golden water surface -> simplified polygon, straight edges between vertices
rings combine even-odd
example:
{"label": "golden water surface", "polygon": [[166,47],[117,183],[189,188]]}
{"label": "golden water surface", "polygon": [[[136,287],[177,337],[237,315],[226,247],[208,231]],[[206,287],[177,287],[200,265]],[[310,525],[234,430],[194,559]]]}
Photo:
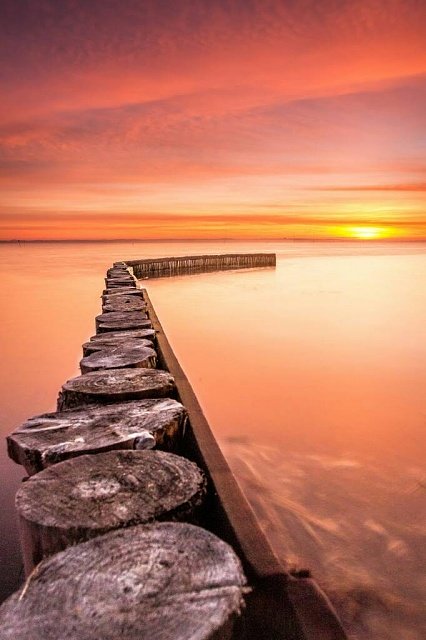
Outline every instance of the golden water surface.
{"label": "golden water surface", "polygon": [[[288,566],[307,567],[331,597],[353,638],[377,640],[421,640],[422,612],[425,516],[424,429],[426,418],[426,246],[419,244],[282,243],[203,243],[28,244],[0,246],[2,317],[1,431],[3,437],[27,417],[53,409],[61,383],[79,372],[80,345],[94,333],[94,316],[99,313],[104,271],[114,260],[159,256],[241,251],[276,251],[278,267],[152,280],[145,284],[169,339],[192,384],[215,433],[274,548]],[[1,526],[2,596],[15,589],[21,576],[12,498],[24,473],[7,459],[4,445],[0,454],[2,488],[0,500]]]}

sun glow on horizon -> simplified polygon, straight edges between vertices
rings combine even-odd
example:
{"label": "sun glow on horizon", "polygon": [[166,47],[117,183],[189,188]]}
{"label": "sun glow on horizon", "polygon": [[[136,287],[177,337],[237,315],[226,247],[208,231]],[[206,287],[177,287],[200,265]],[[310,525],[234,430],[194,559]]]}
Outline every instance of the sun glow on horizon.
{"label": "sun glow on horizon", "polygon": [[349,233],[352,237],[365,240],[385,238],[389,235],[386,230],[380,227],[371,226],[358,226],[349,228]]}
{"label": "sun glow on horizon", "polygon": [[159,3],[154,0],[110,0],[106,3],[75,0],[65,7],[54,0],[19,3],[8,0],[0,4],[0,74],[6,85],[0,108],[0,240],[166,238],[321,239],[361,241],[426,240],[426,187],[422,141],[426,124],[426,62],[424,4],[416,0],[392,0],[392,12],[382,2],[339,2],[323,0],[320,15],[315,0],[252,2],[234,0],[230,3],[186,0]]}
{"label": "sun glow on horizon", "polygon": [[399,237],[403,238],[404,234],[400,230],[393,227],[374,225],[345,225],[334,229],[334,236],[337,236],[357,240],[380,240],[395,239]]}

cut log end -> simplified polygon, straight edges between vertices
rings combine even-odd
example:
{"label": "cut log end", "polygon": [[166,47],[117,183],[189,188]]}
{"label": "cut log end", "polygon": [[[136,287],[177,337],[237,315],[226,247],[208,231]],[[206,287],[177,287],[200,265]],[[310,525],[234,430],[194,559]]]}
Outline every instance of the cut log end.
{"label": "cut log end", "polygon": [[146,339],[152,341],[155,339],[156,333],[154,329],[150,328],[148,329],[134,329],[122,331],[112,331],[105,333],[100,334],[96,334],[90,338],[90,342],[102,342],[106,343],[109,342],[122,341],[130,339]]}
{"label": "cut log end", "polygon": [[153,521],[177,521],[196,522],[206,491],[206,481],[200,469],[193,463],[182,457],[158,451],[114,451],[95,455],[82,456],[60,463],[33,476],[21,486],[16,497],[16,505],[19,517],[25,569],[27,575],[42,559],[67,547],[118,528],[138,524],[146,524]]}
{"label": "cut log end", "polygon": [[98,333],[100,325],[115,323],[128,323],[129,321],[133,321],[138,322],[142,320],[147,320],[147,312],[136,311],[130,312],[117,311],[115,312],[103,313],[95,317],[95,322]]}
{"label": "cut log end", "polygon": [[107,313],[104,313],[96,317],[96,332],[99,333],[132,329],[141,329],[152,328],[151,322],[148,318],[146,313],[142,312],[111,312]]}
{"label": "cut log end", "polygon": [[141,368],[122,368],[91,372],[67,381],[62,387],[58,400],[58,411],[68,410],[94,403],[107,403],[148,398],[171,397],[175,392],[174,378],[167,372],[155,369]]}
{"label": "cut log end", "polygon": [[134,345],[130,346],[107,347],[88,356],[83,358],[80,362],[80,368],[83,374],[90,372],[108,369],[131,368],[155,368],[157,363],[157,354],[152,347]]}
{"label": "cut log end", "polygon": [[163,523],[145,526],[141,525],[109,533],[56,554],[39,565],[21,590],[9,598],[0,608],[0,636],[5,640],[60,640],[67,638],[139,640],[143,638],[155,638],[159,640],[194,640],[229,639],[233,624],[242,606],[245,581],[238,558],[229,546],[209,532],[189,524]]}
{"label": "cut log end", "polygon": [[[104,340],[90,341],[82,345],[83,355],[85,358],[94,353],[106,350],[116,349],[120,348],[124,349],[144,347],[154,348],[153,345],[152,339],[129,338],[123,337],[121,339],[117,338],[113,340],[108,339]],[[108,333],[104,334],[98,334],[101,336],[108,335]]]}
{"label": "cut log end", "polygon": [[89,453],[97,453],[117,449],[133,449],[137,447],[138,439],[148,432],[154,436],[156,447],[171,451],[177,450],[186,425],[186,411],[180,403],[172,399],[165,398],[123,402],[105,405],[89,405],[85,408],[39,415],[28,420],[7,438],[9,456],[16,462],[24,466],[29,475],[36,473],[42,469],[66,459]]}
{"label": "cut log end", "polygon": [[102,308],[103,313],[120,312],[136,312],[134,311],[146,312],[148,306],[144,302],[137,298],[130,296],[118,296],[114,299],[111,300],[109,295],[108,300],[103,303]]}
{"label": "cut log end", "polygon": [[139,297],[143,298],[143,294],[141,290],[133,287],[124,286],[122,287],[116,287],[109,289],[104,289],[102,295],[103,298],[108,296],[109,297],[114,297],[122,295]]}

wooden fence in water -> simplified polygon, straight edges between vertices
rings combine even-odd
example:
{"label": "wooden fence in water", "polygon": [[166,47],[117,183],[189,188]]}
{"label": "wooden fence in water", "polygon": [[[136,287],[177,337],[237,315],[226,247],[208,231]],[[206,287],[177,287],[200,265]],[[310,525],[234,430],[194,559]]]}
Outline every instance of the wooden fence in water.
{"label": "wooden fence in water", "polygon": [[229,254],[188,256],[159,258],[139,260],[130,260],[126,262],[128,266],[133,268],[133,272],[138,279],[144,279],[196,273],[204,273],[208,272],[239,269],[273,267],[276,265],[276,255],[272,253],[255,253],[251,254]]}

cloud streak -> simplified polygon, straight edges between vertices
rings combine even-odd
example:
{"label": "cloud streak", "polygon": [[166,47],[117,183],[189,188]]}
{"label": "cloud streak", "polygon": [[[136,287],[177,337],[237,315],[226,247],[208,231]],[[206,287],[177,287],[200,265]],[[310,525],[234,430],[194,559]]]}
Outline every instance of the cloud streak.
{"label": "cloud streak", "polygon": [[19,215],[45,208],[46,220],[53,225],[49,212],[54,205],[59,215],[71,207],[110,211],[112,195],[117,210],[179,213],[183,229],[190,222],[183,216],[197,208],[201,230],[203,215],[214,210],[225,219],[251,206],[261,215],[271,200],[278,200],[283,211],[302,209],[309,219],[326,208],[343,216],[358,203],[361,217],[374,217],[379,201],[400,219],[425,212],[421,183],[425,157],[420,135],[426,124],[426,53],[424,49],[425,5],[417,0],[390,0],[385,6],[376,0],[351,2],[300,0],[289,4],[272,0],[160,3],[151,0],[118,2],[111,0],[18,3],[6,0],[0,6],[0,46],[4,100],[0,106],[0,183],[3,195],[0,215]]}

